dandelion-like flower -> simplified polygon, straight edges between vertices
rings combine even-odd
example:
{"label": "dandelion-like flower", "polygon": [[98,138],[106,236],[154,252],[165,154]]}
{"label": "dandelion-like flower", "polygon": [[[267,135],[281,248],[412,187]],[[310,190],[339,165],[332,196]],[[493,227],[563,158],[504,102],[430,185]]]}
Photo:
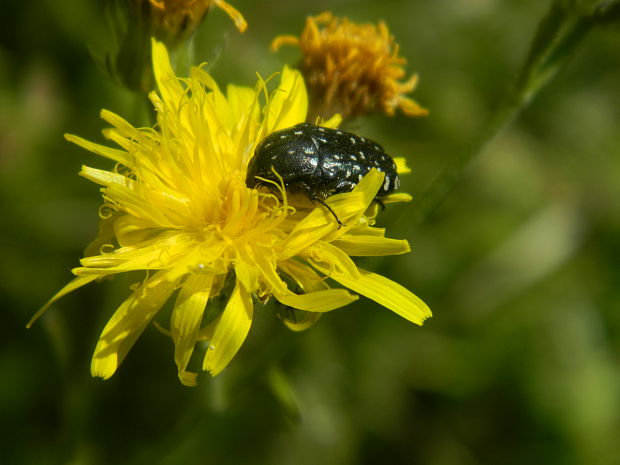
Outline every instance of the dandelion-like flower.
{"label": "dandelion-like flower", "polygon": [[[109,148],[69,134],[66,139],[117,163],[111,171],[84,166],[79,174],[102,186],[103,204],[100,232],[78,267],[72,270],[75,278],[59,292],[34,316],[33,321],[60,297],[102,277],[144,269],[147,277],[115,311],[101,334],[92,361],[92,375],[107,378],[113,375],[137,339],[159,310],[175,294],[169,332],[175,344],[175,360],[182,383],[194,386],[197,374],[188,370],[189,361],[198,341],[207,341],[202,368],[214,376],[222,371],[238,351],[249,332],[257,302],[263,303],[272,298],[307,315],[322,314],[353,302],[358,296],[346,289],[329,287],[331,280],[368,297],[418,325],[431,315],[427,306],[412,293],[389,279],[357,267],[349,256],[401,254],[410,251],[407,241],[386,238],[384,229],[374,228],[371,203],[383,182],[383,174],[372,169],[351,192],[335,195],[325,201],[345,225],[340,228],[333,215],[322,205],[291,205],[286,191],[276,182],[272,191],[248,188],[245,183],[247,166],[257,144],[269,133],[305,121],[308,102],[303,79],[299,73],[284,67],[278,88],[269,95],[263,79],[253,88],[229,85],[225,94],[203,68],[193,68],[188,79],[178,79],[173,72],[165,46],[153,42],[154,75],[160,92],[149,95],[157,113],[156,127],[137,129],[120,117],[104,109],[101,117],[113,126],[103,134],[121,148]],[[317,318],[303,318],[287,320],[287,325],[295,330],[306,329]],[[224,309],[208,317],[205,311],[218,306],[213,300],[225,301]],[[391,194],[383,202],[407,200],[407,194]],[[338,118],[322,123],[334,127]]]}
{"label": "dandelion-like flower", "polygon": [[371,24],[358,24],[350,21],[346,18],[339,19],[327,11],[317,16],[307,18],[305,27],[300,38],[288,35],[278,36],[272,43],[271,47],[275,51],[285,44],[299,46],[302,53],[301,69],[309,89],[311,105],[311,115],[330,116],[336,113],[342,114],[345,119],[373,112],[381,112],[392,116],[397,108],[409,116],[422,116],[429,113],[412,99],[404,95],[414,90],[418,80],[417,74],[412,76],[404,82],[399,81],[406,75],[403,66],[407,61],[398,54],[399,48],[385,23]]}

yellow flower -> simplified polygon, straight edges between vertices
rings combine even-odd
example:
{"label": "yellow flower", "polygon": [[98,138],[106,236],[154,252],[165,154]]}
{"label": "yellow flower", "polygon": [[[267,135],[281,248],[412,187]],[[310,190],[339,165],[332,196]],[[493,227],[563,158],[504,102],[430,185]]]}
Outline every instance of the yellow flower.
{"label": "yellow flower", "polygon": [[[137,129],[120,117],[104,109],[101,117],[113,126],[103,134],[121,148],[109,148],[69,134],[66,139],[117,163],[111,171],[84,166],[79,174],[100,185],[104,201],[100,232],[80,266],[72,270],[76,277],[60,291],[34,316],[33,321],[62,296],[101,277],[137,270],[146,270],[146,279],[116,311],[101,333],[92,361],[92,375],[106,378],[112,376],[136,340],[166,301],[177,291],[170,324],[179,376],[183,384],[194,385],[196,374],[188,371],[188,363],[198,341],[208,341],[202,368],[215,376],[223,370],[238,351],[251,328],[255,300],[263,303],[272,297],[286,306],[317,315],[352,303],[358,296],[342,288],[330,288],[326,277],[377,302],[418,325],[431,315],[427,306],[411,292],[384,277],[357,267],[349,256],[401,254],[410,251],[407,241],[386,238],[384,229],[373,228],[372,201],[383,182],[383,174],[372,170],[351,193],[334,195],[326,201],[346,226],[340,228],[332,214],[321,205],[292,205],[281,185],[279,196],[267,190],[250,189],[245,184],[247,165],[258,142],[274,131],[305,121],[308,100],[301,74],[284,67],[278,88],[268,96],[262,79],[254,88],[229,85],[225,94],[205,70],[194,67],[189,78],[181,80],[173,73],[165,46],[153,42],[154,70],[159,92],[149,95],[158,115],[155,128]],[[317,319],[303,318],[286,322],[294,330],[305,329]],[[214,297],[226,302],[222,312],[210,317]],[[392,194],[385,202],[408,200],[407,194]],[[334,126],[338,118],[322,124]]]}
{"label": "yellow flower", "polygon": [[418,79],[416,74],[403,83],[399,81],[406,75],[403,66],[407,61],[398,55],[399,48],[385,23],[371,24],[357,24],[345,18],[339,19],[327,11],[317,16],[307,18],[306,24],[300,38],[293,36],[279,36],[272,42],[271,49],[276,50],[283,45],[298,45],[302,53],[301,69],[309,89],[311,105],[311,115],[328,116],[338,113],[342,114],[344,119],[379,111],[391,116],[399,109],[408,116],[421,116],[429,113],[413,100],[403,95],[414,90]]}

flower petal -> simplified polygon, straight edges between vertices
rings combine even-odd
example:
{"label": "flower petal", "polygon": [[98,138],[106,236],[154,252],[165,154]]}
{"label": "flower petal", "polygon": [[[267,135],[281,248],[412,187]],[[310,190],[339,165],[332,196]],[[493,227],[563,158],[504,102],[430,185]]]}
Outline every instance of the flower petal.
{"label": "flower petal", "polygon": [[382,197],[381,200],[382,203],[385,204],[400,202],[409,202],[412,200],[412,196],[409,194],[402,192],[396,192],[392,193]]}
{"label": "flower petal", "polygon": [[124,150],[115,149],[105,146],[88,141],[80,137],[70,134],[65,134],[65,139],[101,156],[115,161],[121,163],[126,166],[131,166],[131,158],[132,158],[128,152]]}
{"label": "flower petal", "polygon": [[312,263],[319,262],[323,264],[336,272],[346,274],[352,277],[357,278],[359,274],[357,266],[345,252],[331,244],[332,243],[322,242],[316,244],[298,254],[312,260]]}
{"label": "flower petal", "polygon": [[119,248],[110,253],[87,257],[80,260],[82,267],[74,268],[73,272],[77,275],[96,274],[100,275],[117,273],[137,270],[160,269],[176,265],[181,257],[187,257],[190,251],[194,249],[196,244],[190,235],[170,231],[161,234],[149,241],[133,246]]}
{"label": "flower petal", "polygon": [[273,93],[266,110],[266,135],[278,130],[293,126],[304,121],[307,113],[307,95],[303,78],[300,73],[285,66],[281,73],[280,85]]}
{"label": "flower petal", "polygon": [[332,244],[340,249],[348,255],[353,256],[380,256],[401,254],[410,252],[411,249],[407,240],[400,240],[381,237],[368,235],[369,236],[359,235],[345,235],[333,241]]}
{"label": "flower petal", "polygon": [[176,105],[182,98],[184,91],[180,83],[171,66],[169,56],[166,48],[163,43],[152,39],[153,65],[153,69],[158,88],[164,102],[168,102]]}
{"label": "flower petal", "polygon": [[296,309],[321,313],[331,311],[349,304],[358,299],[358,296],[354,295],[343,289],[327,289],[319,291],[300,294],[293,294],[281,295],[275,294],[276,299],[283,304]]}
{"label": "flower petal", "polygon": [[374,168],[372,168],[360,181],[355,187],[352,192],[359,192],[363,194],[365,201],[363,209],[366,210],[366,209],[376,197],[379,190],[385,178],[385,173],[381,172]]}
{"label": "flower petal", "polygon": [[312,261],[311,263],[315,268],[346,287],[367,297],[375,301],[415,324],[421,325],[427,318],[433,315],[427,305],[419,298],[402,286],[380,275],[358,268],[359,276],[355,277],[341,272],[336,269],[331,269],[323,263],[319,263]]}
{"label": "flower petal", "polygon": [[237,281],[231,296],[221,317],[204,359],[203,369],[207,371],[213,376],[221,372],[235,355],[243,343],[247,336],[251,325],[253,314],[253,304],[251,294],[245,290],[240,281]]}
{"label": "flower petal", "polygon": [[223,0],[213,0],[213,4],[217,6],[228,14],[229,17],[234,21],[235,25],[239,31],[243,33],[247,27],[247,22],[239,11],[225,1]]}
{"label": "flower petal", "polygon": [[301,289],[307,292],[311,292],[330,288],[329,287],[324,278],[320,277],[314,270],[306,265],[294,260],[286,260],[288,261],[279,262],[278,265],[279,270],[288,275],[301,287]]}
{"label": "flower petal", "polygon": [[106,379],[112,376],[124,359],[126,355],[153,317],[167,300],[175,288],[176,283],[166,280],[167,271],[160,271],[138,288],[116,311],[103,330],[96,347],[91,364],[91,374]]}
{"label": "flower petal", "polygon": [[[278,263],[278,269],[292,278],[303,291],[308,292],[312,292],[320,290],[329,289],[325,279],[320,276],[311,268],[295,260],[287,260],[282,262]],[[294,309],[283,305],[277,314],[281,321],[290,329],[297,332],[305,330],[311,327],[320,319],[321,313],[317,312],[311,312]]]}
{"label": "flower petal", "polygon": [[402,174],[407,174],[411,172],[411,170],[408,166],[406,160],[406,158],[402,157],[393,157],[393,159],[397,167],[397,173]]}
{"label": "flower petal", "polygon": [[79,276],[75,278],[66,285],[59,291],[40,309],[34,315],[27,324],[26,327],[29,328],[50,308],[50,306],[61,298],[79,288],[103,276],[102,274],[93,274],[91,275]]}
{"label": "flower petal", "polygon": [[188,277],[178,295],[171,317],[171,333],[175,346],[175,359],[178,369],[179,377],[185,385],[185,381],[191,382],[191,377],[186,377],[186,369],[195,346],[203,314],[209,297],[213,279],[211,275],[192,274]]}

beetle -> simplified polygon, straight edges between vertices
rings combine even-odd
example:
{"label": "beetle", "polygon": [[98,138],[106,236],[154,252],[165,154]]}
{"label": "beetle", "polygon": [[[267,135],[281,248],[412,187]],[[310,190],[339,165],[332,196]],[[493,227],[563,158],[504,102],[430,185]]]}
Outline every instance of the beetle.
{"label": "beetle", "polygon": [[246,184],[249,188],[267,184],[261,178],[271,181],[280,182],[274,171],[280,176],[287,192],[303,194],[312,201],[320,203],[329,210],[341,226],[343,224],[325,200],[331,195],[351,191],[372,168],[385,173],[385,180],[375,198],[377,200],[399,188],[400,182],[395,162],[378,143],[352,133],[307,123],[301,123],[291,127],[277,131],[269,135],[259,143],[248,166]]}

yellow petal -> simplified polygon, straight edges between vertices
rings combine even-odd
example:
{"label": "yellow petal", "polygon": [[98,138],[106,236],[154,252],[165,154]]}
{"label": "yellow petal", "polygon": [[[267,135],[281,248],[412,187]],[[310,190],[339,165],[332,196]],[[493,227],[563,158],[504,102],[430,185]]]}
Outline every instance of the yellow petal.
{"label": "yellow petal", "polygon": [[410,247],[408,241],[404,240],[399,240],[374,236],[352,235],[345,235],[332,242],[333,245],[339,248],[349,256],[380,256],[401,254],[410,252]]}
{"label": "yellow petal", "polygon": [[159,225],[144,219],[135,217],[131,215],[123,215],[114,221],[113,228],[113,232],[116,239],[121,247],[131,247],[155,238],[161,232],[158,227]]}
{"label": "yellow petal", "polygon": [[165,46],[160,42],[152,39],[152,47],[153,69],[158,88],[160,92],[164,102],[169,102],[174,105],[181,101],[184,91],[175,74],[171,66],[167,50]]}
{"label": "yellow petal", "polygon": [[153,239],[135,247],[131,246],[119,248],[112,252],[80,259],[81,267],[76,268],[72,271],[77,275],[96,274],[103,275],[137,270],[160,269],[178,264],[181,257],[187,257],[196,245],[192,240],[191,236],[174,232],[165,232]]}
{"label": "yellow petal", "polygon": [[299,255],[310,259],[314,262],[319,262],[323,264],[338,273],[343,273],[353,277],[359,277],[358,267],[345,252],[329,243],[321,242],[299,253]]}
{"label": "yellow petal", "polygon": [[[297,255],[303,250],[311,246],[328,234],[333,232],[338,231],[338,225],[333,215],[323,205],[319,205],[298,222],[289,235],[284,245],[284,249],[280,255],[280,259],[286,259]],[[363,192],[360,190],[357,191],[334,195],[326,201],[338,217],[346,226],[351,217],[362,214],[366,208],[366,200]],[[342,229],[343,234],[346,229]]]}
{"label": "yellow petal", "polygon": [[400,202],[409,202],[412,200],[412,196],[409,194],[401,192],[395,192],[381,197],[381,203],[386,204]]}
{"label": "yellow petal", "polygon": [[258,271],[254,265],[238,255],[237,259],[237,263],[235,265],[235,271],[237,279],[243,284],[245,288],[250,290],[254,290],[258,288],[258,278],[259,276]]}
{"label": "yellow petal", "polygon": [[[299,262],[292,260],[287,260],[278,264],[278,269],[292,278],[303,291],[308,292],[323,290],[329,288],[324,278],[320,277],[313,269]],[[321,313],[298,310],[285,306],[282,307],[277,314],[281,321],[290,329],[297,332],[305,330],[311,327],[320,319]]]}
{"label": "yellow petal", "polygon": [[131,156],[124,150],[115,149],[91,142],[77,136],[69,134],[65,134],[65,139],[101,156],[115,161],[121,163],[126,166],[132,166]]}
{"label": "yellow petal", "polygon": [[313,269],[295,260],[286,260],[288,261],[279,262],[278,267],[282,272],[288,275],[306,292],[311,292],[329,288],[325,280],[318,275]]}
{"label": "yellow petal", "polygon": [[260,271],[262,278],[268,285],[272,293],[276,293],[282,295],[292,294],[287,285],[278,274],[277,271],[276,265],[272,257],[268,255],[265,251],[258,251],[254,253],[251,258],[255,265]]}
{"label": "yellow petal", "polygon": [[293,308],[313,312],[327,312],[345,306],[358,299],[356,295],[350,293],[343,289],[329,289],[319,291],[301,294],[299,295],[295,294],[279,295],[275,294],[276,299],[283,304]]}
{"label": "yellow petal", "polygon": [[39,309],[27,324],[26,327],[29,328],[49,309],[49,307],[61,298],[79,288],[93,281],[102,276],[101,274],[92,274],[94,275],[79,276],[75,278],[66,285],[58,292],[40,309]]}
{"label": "yellow petal", "polygon": [[419,298],[402,286],[380,275],[358,268],[359,274],[357,278],[330,268],[321,263],[311,262],[315,268],[346,287],[375,301],[396,313],[411,322],[421,325],[428,318],[433,315],[427,305]]}
{"label": "yellow petal", "polygon": [[90,256],[102,254],[102,247],[107,244],[113,244],[114,238],[114,226],[116,221],[120,216],[119,212],[111,211],[108,215],[99,219],[98,231],[95,238],[89,243],[84,252],[84,256]]}
{"label": "yellow petal", "polygon": [[338,228],[332,216],[328,211],[326,215],[320,208],[316,208],[297,224],[288,237],[284,245],[284,249],[280,256],[283,259],[295,256],[300,252],[313,244],[329,233]]}
{"label": "yellow petal", "polygon": [[238,30],[243,33],[247,27],[247,23],[241,13],[229,4],[223,0],[213,0],[213,4],[217,6],[221,9],[225,11],[228,15],[234,22]]}
{"label": "yellow petal", "polygon": [[272,42],[270,46],[270,51],[276,51],[283,45],[298,45],[300,40],[296,37],[291,35],[280,35],[275,38]]}
{"label": "yellow petal", "polygon": [[136,137],[141,137],[141,133],[125,119],[118,115],[106,109],[102,109],[99,116],[105,121],[112,125],[114,128],[111,132],[109,131],[104,132],[104,135],[109,138],[108,136],[113,133],[117,136],[130,142],[134,141]]}
{"label": "yellow petal", "polygon": [[340,125],[342,121],[342,117],[341,114],[337,113],[331,117],[327,120],[323,120],[322,118],[319,118],[317,122],[318,125],[330,128],[336,128]]}
{"label": "yellow petal", "polygon": [[[177,297],[171,317],[171,333],[175,346],[175,361],[177,365],[179,376],[182,382],[187,381],[191,382],[193,377],[186,377],[186,369],[195,346],[203,314],[209,297],[213,279],[211,275],[192,274],[186,280]],[[195,376],[193,382],[195,383]]]}
{"label": "yellow petal", "polygon": [[235,355],[243,343],[247,336],[251,325],[253,313],[253,304],[251,295],[244,288],[238,280],[221,317],[204,359],[203,369],[207,371],[213,376],[219,374],[228,364]]}
{"label": "yellow petal", "polygon": [[148,280],[129,297],[116,311],[103,330],[96,347],[91,364],[91,374],[106,379],[112,376],[122,362],[126,355],[145,328],[173,292],[176,283],[167,281],[165,271],[161,271]]}
{"label": "yellow petal", "polygon": [[282,129],[293,126],[304,121],[307,113],[307,95],[304,81],[300,73],[285,66],[282,71],[281,76],[280,85],[273,93],[268,105],[266,115],[266,134]]}
{"label": "yellow petal", "polygon": [[364,198],[363,213],[371,203],[375,198],[385,178],[385,174],[373,168],[365,175],[355,187],[352,192],[359,192],[363,194]]}
{"label": "yellow petal", "polygon": [[411,170],[407,165],[406,158],[402,157],[393,157],[393,159],[397,167],[397,172],[400,174],[407,174],[411,172]]}
{"label": "yellow petal", "polygon": [[104,186],[109,186],[113,184],[117,184],[127,188],[133,189],[134,181],[120,174],[104,170],[93,168],[83,165],[79,174],[87,179]]}

